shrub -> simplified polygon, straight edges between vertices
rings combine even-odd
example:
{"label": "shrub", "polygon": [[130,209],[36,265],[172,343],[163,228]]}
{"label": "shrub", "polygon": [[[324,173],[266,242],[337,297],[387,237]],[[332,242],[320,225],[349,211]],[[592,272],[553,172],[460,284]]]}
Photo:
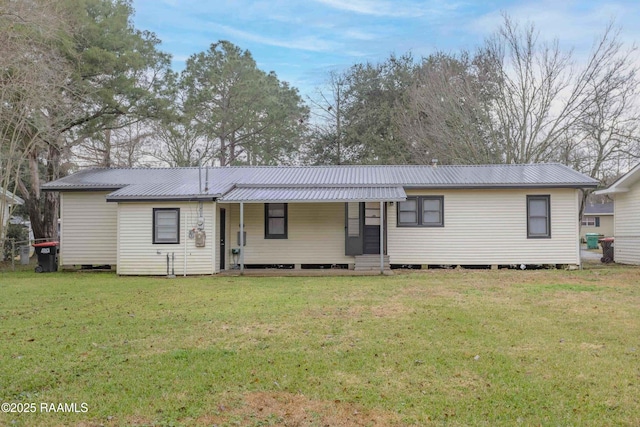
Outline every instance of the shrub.
{"label": "shrub", "polygon": [[[6,231],[6,235],[3,249],[4,259],[10,259],[18,255],[19,251],[19,247],[24,244],[28,240],[29,236],[28,229],[21,225],[15,224],[8,224]],[[12,246],[12,240],[22,243],[17,243],[15,249],[16,252],[12,254],[11,252]]]}

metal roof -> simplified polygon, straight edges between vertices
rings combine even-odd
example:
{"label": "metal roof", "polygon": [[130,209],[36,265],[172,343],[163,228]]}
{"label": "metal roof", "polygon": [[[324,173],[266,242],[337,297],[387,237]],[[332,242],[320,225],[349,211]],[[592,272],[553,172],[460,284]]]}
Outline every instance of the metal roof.
{"label": "metal roof", "polygon": [[271,203],[284,202],[328,202],[354,202],[377,201],[381,200],[388,201],[403,201],[407,198],[403,187],[287,187],[240,187],[232,190],[219,199],[220,202],[267,202]]}
{"label": "metal roof", "polygon": [[401,165],[396,166],[380,165],[344,166],[211,167],[202,169],[203,190],[207,169],[209,176],[207,192],[199,192],[198,168],[144,168],[122,169],[89,169],[43,185],[44,190],[61,191],[117,190],[108,196],[108,200],[142,200],[212,198],[221,197],[235,187],[274,188],[334,188],[397,187],[434,189],[457,188],[574,188],[597,187],[597,181],[560,164],[529,164],[524,165],[429,166],[425,165]]}
{"label": "metal roof", "polygon": [[199,191],[199,183],[196,179],[196,182],[179,182],[133,184],[126,186],[107,195],[107,201],[132,200],[139,200],[143,199],[150,200],[156,199],[163,200],[212,200],[222,193],[218,193],[204,192],[205,187],[203,182],[203,191]]}
{"label": "metal roof", "polygon": [[614,215],[614,205],[611,201],[607,203],[603,203],[587,204],[584,210],[584,215]]}

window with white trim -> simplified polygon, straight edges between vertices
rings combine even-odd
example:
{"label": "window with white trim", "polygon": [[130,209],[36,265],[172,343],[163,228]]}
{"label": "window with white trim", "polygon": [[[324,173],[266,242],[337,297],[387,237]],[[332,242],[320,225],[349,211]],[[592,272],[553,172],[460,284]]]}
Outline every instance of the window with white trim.
{"label": "window with white trim", "polygon": [[600,219],[599,217],[589,216],[584,216],[581,223],[582,226],[597,227],[601,226],[600,225]]}

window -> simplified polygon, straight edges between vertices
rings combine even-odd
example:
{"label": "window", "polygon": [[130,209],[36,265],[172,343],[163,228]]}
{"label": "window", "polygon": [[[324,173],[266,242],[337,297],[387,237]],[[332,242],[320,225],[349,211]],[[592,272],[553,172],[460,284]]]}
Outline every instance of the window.
{"label": "window", "polygon": [[348,237],[360,237],[360,202],[348,202],[347,205],[347,233]]}
{"label": "window", "polygon": [[583,226],[598,227],[600,226],[600,217],[586,216],[584,217],[583,217],[581,225]]}
{"label": "window", "polygon": [[265,205],[265,239],[286,239],[287,237],[288,219],[287,210],[287,204],[283,203],[269,203]]}
{"label": "window", "polygon": [[381,223],[380,204],[377,202],[365,202],[365,225],[368,226],[370,225],[375,226],[379,226]]}
{"label": "window", "polygon": [[550,206],[550,195],[542,195],[540,196],[527,196],[527,233],[528,238],[547,238],[551,237]]}
{"label": "window", "polygon": [[398,225],[407,226],[418,226],[418,200],[415,198],[411,199],[407,197],[407,200],[398,203]]}
{"label": "window", "polygon": [[421,226],[422,227],[440,227],[444,226],[444,213],[443,208],[444,196],[422,196],[420,197],[408,197],[406,201],[398,202],[398,214],[397,225],[401,227]]}
{"label": "window", "polygon": [[422,226],[443,226],[442,215],[442,198],[422,198]]}
{"label": "window", "polygon": [[153,208],[153,244],[180,244],[180,208]]}

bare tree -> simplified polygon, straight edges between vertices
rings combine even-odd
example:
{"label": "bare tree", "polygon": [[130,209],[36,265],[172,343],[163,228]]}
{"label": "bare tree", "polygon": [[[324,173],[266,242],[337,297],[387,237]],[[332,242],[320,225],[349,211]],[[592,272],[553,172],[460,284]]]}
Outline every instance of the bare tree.
{"label": "bare tree", "polygon": [[72,149],[74,162],[82,166],[113,167],[134,167],[145,166],[149,161],[146,157],[153,133],[152,125],[147,121],[135,121],[120,127],[109,127],[100,132],[82,137],[74,144]]}
{"label": "bare tree", "polygon": [[166,121],[155,123],[153,128],[154,134],[154,142],[148,146],[149,154],[163,164],[173,167],[182,167],[197,166],[201,161],[204,165],[213,162],[215,158],[215,151],[212,143],[200,137],[194,126],[184,125],[181,120],[168,122]]}
{"label": "bare tree", "polygon": [[614,31],[609,26],[601,43],[606,42],[609,60],[587,79],[587,107],[576,123],[576,140],[580,142],[575,151],[575,162],[573,166],[597,179],[607,180],[619,174],[621,166],[625,170],[633,166],[640,155],[640,91],[639,68],[636,61],[637,57],[635,47],[625,51],[619,39],[619,31]]}
{"label": "bare tree", "polygon": [[[488,57],[492,58],[500,72],[497,81],[499,94],[494,105],[494,118],[501,133],[504,137],[504,154],[506,163],[524,163],[546,161],[552,159],[557,142],[564,136],[574,117],[579,114],[582,99],[580,91],[584,89],[584,84],[571,86],[570,55],[561,51],[557,39],[550,43],[538,41],[538,33],[533,24],[527,25],[524,29],[505,15],[503,25],[493,37],[488,40],[484,50]],[[573,91],[565,101],[560,98],[564,90]],[[559,111],[554,112],[554,106]]]}
{"label": "bare tree", "polygon": [[74,144],[125,121],[157,116],[162,109],[163,101],[159,95],[169,68],[169,57],[155,49],[160,42],[153,33],[135,30],[131,19],[132,5],[126,1],[97,0],[87,4],[64,0],[0,1],[0,49],[6,49],[7,57],[16,59],[13,64],[1,70],[5,76],[18,76],[18,80],[11,83],[11,90],[18,94],[0,107],[12,111],[21,101],[26,107],[19,112],[24,116],[26,125],[18,129],[9,122],[0,122],[21,145],[20,153],[27,166],[22,168],[23,173],[14,175],[18,190],[25,202],[36,238],[55,238],[57,234],[58,201],[56,193],[41,192],[41,183],[63,177]]}
{"label": "bare tree", "polygon": [[317,88],[317,98],[308,98],[312,107],[313,123],[309,138],[309,142],[306,147],[305,162],[313,164],[342,164],[346,158],[343,145],[344,133],[343,123],[344,119],[344,109],[347,101],[345,92],[346,76],[336,71],[331,71],[324,88]]}
{"label": "bare tree", "polygon": [[413,162],[425,164],[436,158],[443,164],[497,163],[502,161],[499,140],[492,127],[490,108],[495,95],[495,85],[491,80],[497,73],[489,66],[493,64],[480,55],[473,57],[466,52],[456,56],[440,52],[423,59],[414,77],[414,82],[406,92],[404,108],[398,109],[395,117],[397,125],[411,152],[411,158]]}
{"label": "bare tree", "polygon": [[[30,212],[39,211],[44,215],[31,215],[31,221],[35,234],[56,236],[56,230],[47,227],[43,217],[48,214],[57,215],[57,204],[55,195],[41,196],[39,191],[41,158],[41,153],[49,153],[53,156],[60,156],[55,146],[58,135],[54,130],[60,128],[69,118],[68,102],[62,94],[64,90],[70,91],[67,84],[72,73],[71,55],[60,55],[58,47],[66,42],[65,38],[70,34],[64,8],[56,1],[15,2],[2,0],[0,7],[0,189],[15,192],[20,191]],[[27,176],[32,185],[31,192],[24,185],[22,176]],[[47,163],[44,168],[55,168],[55,164]]]}
{"label": "bare tree", "polygon": [[620,58],[621,46],[611,24],[605,30],[604,34],[595,44],[584,65],[578,66],[573,61],[572,53],[562,51],[557,40],[550,42],[539,42],[539,33],[532,23],[522,27],[505,15],[503,24],[497,33],[486,42],[483,53],[495,63],[495,69],[501,71],[496,81],[499,90],[492,109],[493,118],[497,130],[503,139],[504,162],[509,163],[522,163],[554,161],[564,158],[582,144],[576,138],[578,125],[585,122],[586,117],[593,115],[593,110],[603,84],[608,84],[603,78],[603,70],[609,70],[614,74],[624,72],[620,64],[628,64],[628,58]]}

